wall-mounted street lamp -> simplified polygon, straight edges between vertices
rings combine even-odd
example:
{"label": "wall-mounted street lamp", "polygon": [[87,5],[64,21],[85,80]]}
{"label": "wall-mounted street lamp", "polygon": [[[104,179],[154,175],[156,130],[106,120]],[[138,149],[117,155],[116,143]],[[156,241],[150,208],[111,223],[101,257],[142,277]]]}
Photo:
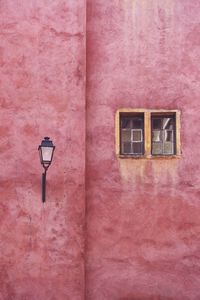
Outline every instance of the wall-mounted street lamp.
{"label": "wall-mounted street lamp", "polygon": [[55,147],[49,137],[44,137],[44,139],[41,144],[38,148],[39,153],[40,157],[40,161],[44,169],[44,173],[42,175],[42,202],[44,203],[46,199],[46,173],[51,163],[53,158],[53,154],[55,149]]}

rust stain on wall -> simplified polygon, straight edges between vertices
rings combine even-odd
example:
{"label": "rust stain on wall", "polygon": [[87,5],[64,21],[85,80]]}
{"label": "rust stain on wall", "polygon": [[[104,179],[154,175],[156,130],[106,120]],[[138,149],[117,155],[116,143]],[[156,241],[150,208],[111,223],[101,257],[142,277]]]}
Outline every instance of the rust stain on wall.
{"label": "rust stain on wall", "polygon": [[139,178],[141,182],[145,175],[145,168],[147,163],[149,163],[145,160],[141,159],[118,159],[119,166],[120,172],[122,179],[122,181],[127,181],[133,184],[136,184],[137,180],[135,179]]}

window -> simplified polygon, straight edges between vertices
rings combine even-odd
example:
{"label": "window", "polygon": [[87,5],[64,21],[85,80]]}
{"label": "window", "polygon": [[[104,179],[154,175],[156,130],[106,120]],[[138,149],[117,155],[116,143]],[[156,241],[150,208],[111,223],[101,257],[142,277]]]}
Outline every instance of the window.
{"label": "window", "polygon": [[144,158],[167,157],[176,157],[180,155],[180,112],[177,110],[154,110],[132,109],[119,109],[116,114],[116,153],[121,157],[129,157],[136,158],[140,157]]}
{"label": "window", "polygon": [[175,149],[175,115],[171,115],[163,114],[159,116],[155,115],[157,114],[152,114],[151,121],[151,131],[152,141],[151,146],[152,144],[152,149],[151,151],[152,155],[174,155],[176,150]]}
{"label": "window", "polygon": [[144,120],[143,115],[139,115],[135,114],[133,115],[122,115],[120,120],[121,124],[120,129],[121,127],[121,135],[120,133],[121,139],[121,153],[126,154],[139,155],[143,155],[144,153]]}

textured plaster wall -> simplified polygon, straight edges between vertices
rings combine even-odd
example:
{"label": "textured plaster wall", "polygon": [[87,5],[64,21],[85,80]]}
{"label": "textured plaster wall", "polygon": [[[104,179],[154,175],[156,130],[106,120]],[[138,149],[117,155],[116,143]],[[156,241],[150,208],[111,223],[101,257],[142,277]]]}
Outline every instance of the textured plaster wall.
{"label": "textured plaster wall", "polygon": [[[87,13],[87,231],[86,296],[87,300],[196,300],[200,299],[200,204],[199,117],[200,71],[199,67],[200,53],[200,2],[196,0],[124,0],[118,1],[96,0],[88,0]],[[123,107],[132,108],[148,108],[177,109],[181,110],[181,127],[182,155],[180,159],[162,160],[134,160],[118,159],[115,154],[115,133],[114,122],[116,110]]]}
{"label": "textured plaster wall", "polygon": [[[87,0],[87,89],[85,98],[85,0],[0,0],[0,7],[0,218],[0,300],[83,300],[86,283],[86,300],[200,300],[200,252],[199,155],[199,108],[200,4],[198,0]],[[182,158],[170,160],[119,160],[115,154],[115,111],[121,107],[181,109],[181,124]],[[37,148],[42,138],[47,135],[52,138],[56,146],[55,157],[47,176],[47,203],[42,205],[40,179],[42,169],[39,163]],[[87,227],[86,250],[84,254],[85,194],[85,179],[87,187],[86,223]],[[85,100],[87,105],[87,148],[85,144]],[[86,256],[86,282],[84,277],[84,260]],[[85,177],[85,149],[87,161]]]}
{"label": "textured plaster wall", "polygon": [[[84,243],[83,236],[85,192],[84,184],[85,158],[85,0],[0,0],[0,167],[1,171],[0,176],[0,300],[50,300],[83,299],[84,289],[84,259],[83,255]],[[51,137],[56,146],[54,161],[47,174],[47,202],[43,205],[41,201],[41,178],[42,168],[40,164],[37,148],[42,138],[47,135]]]}

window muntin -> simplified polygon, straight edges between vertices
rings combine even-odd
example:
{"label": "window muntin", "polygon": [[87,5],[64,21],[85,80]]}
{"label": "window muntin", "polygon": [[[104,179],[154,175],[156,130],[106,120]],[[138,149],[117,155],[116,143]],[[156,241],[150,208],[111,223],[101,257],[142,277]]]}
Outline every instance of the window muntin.
{"label": "window muntin", "polygon": [[151,134],[152,138],[151,145],[151,154],[154,155],[175,155],[175,131],[176,133],[175,126],[175,115],[170,115],[164,114],[160,115],[152,114],[151,119]]}
{"label": "window muntin", "polygon": [[142,114],[126,115],[122,114],[120,117],[120,124],[121,148],[120,150],[121,154],[128,155],[134,155],[132,156],[139,155],[144,155],[144,115]]}

